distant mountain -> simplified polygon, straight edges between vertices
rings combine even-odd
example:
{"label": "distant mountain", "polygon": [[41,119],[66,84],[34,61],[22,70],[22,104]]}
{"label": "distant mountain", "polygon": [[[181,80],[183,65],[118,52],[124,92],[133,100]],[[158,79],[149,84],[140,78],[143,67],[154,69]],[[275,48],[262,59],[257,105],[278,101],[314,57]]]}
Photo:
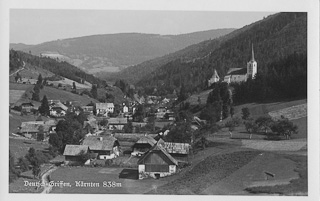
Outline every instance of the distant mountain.
{"label": "distant mountain", "polygon": [[[307,55],[307,13],[278,13],[237,30],[227,35],[214,40],[208,40],[163,57],[152,60],[133,67],[128,68],[123,72],[129,72],[127,76],[131,75],[136,76],[141,80],[133,79],[137,85],[152,90],[156,87],[165,94],[178,89],[183,85],[191,93],[207,88],[207,80],[212,76],[214,69],[216,69],[221,79],[230,68],[246,67],[246,63],[250,60],[251,54],[251,44],[254,44],[255,58],[258,64],[258,74],[266,74],[272,63],[288,58],[293,58],[298,54]],[[154,69],[154,71],[142,72],[146,69]],[[306,66],[304,63],[301,67],[305,68],[303,72],[306,73]]]}
{"label": "distant mountain", "polygon": [[177,35],[163,35],[153,34],[131,33],[110,34],[89,36],[74,38],[52,41],[36,45],[10,44],[10,48],[30,53],[34,55],[41,55],[62,60],[74,65],[91,74],[100,74],[100,72],[116,72],[129,66],[138,64],[148,60],[168,54],[184,48],[190,45],[198,43],[205,40],[217,38],[233,31],[235,29],[219,29],[217,30],[213,30]]}

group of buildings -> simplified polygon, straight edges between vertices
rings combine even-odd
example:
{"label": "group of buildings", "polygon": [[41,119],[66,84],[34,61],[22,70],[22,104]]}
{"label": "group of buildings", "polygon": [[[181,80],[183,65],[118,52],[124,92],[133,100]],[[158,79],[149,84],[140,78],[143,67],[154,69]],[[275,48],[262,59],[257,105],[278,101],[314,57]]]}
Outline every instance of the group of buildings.
{"label": "group of buildings", "polygon": [[[247,62],[247,67],[243,68],[230,68],[226,75],[224,77],[222,81],[223,82],[225,82],[229,84],[231,83],[235,83],[246,82],[249,78],[254,80],[257,73],[257,63],[254,57],[254,50],[252,45],[251,61]],[[220,81],[221,80],[216,70],[215,69],[213,75],[208,81],[208,85],[209,87],[214,83],[216,83]]]}
{"label": "group of buildings", "polygon": [[[148,178],[148,177],[157,178],[164,177],[176,173],[179,167],[179,163],[184,162],[181,158],[187,158],[189,154],[191,147],[188,143],[184,143],[166,142],[161,138],[157,140],[155,139],[153,134],[147,135],[142,133],[138,139],[136,134],[126,134],[126,138],[137,139],[129,148],[131,152],[131,157],[138,157],[137,166],[139,175],[139,179]],[[99,136],[88,136],[82,141],[80,145],[66,145],[63,155],[65,156],[65,164],[71,165],[72,164],[78,164],[82,163],[81,158],[81,154],[89,154],[90,158],[83,164],[90,165],[98,161],[117,158],[123,153],[121,144],[125,142],[118,140],[116,135],[101,135]]]}

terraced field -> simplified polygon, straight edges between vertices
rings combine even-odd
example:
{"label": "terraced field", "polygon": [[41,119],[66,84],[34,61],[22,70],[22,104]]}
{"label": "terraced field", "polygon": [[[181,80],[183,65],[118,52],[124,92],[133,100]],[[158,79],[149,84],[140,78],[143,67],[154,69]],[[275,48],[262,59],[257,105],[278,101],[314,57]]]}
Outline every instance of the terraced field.
{"label": "terraced field", "polygon": [[306,103],[304,104],[297,105],[290,107],[274,111],[267,113],[274,119],[281,119],[281,117],[284,117],[290,119],[288,120],[292,120],[302,118],[307,116],[307,105]]}

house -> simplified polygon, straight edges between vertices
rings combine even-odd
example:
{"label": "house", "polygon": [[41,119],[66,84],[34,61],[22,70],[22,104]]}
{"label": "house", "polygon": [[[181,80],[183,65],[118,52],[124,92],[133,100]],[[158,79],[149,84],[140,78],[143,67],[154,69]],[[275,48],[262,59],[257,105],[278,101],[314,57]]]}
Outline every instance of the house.
{"label": "house", "polygon": [[123,108],[123,113],[128,113],[129,111],[129,110],[128,106],[124,105]]}
{"label": "house", "polygon": [[114,111],[114,104],[112,103],[96,103],[96,113],[97,115],[108,116],[108,113],[113,113]]}
{"label": "house", "polygon": [[21,111],[24,112],[30,113],[34,108],[34,104],[33,104],[30,102],[26,103],[22,103],[21,106]]}
{"label": "house", "polygon": [[142,136],[133,146],[133,152],[130,154],[134,156],[139,156],[143,154],[148,151],[151,147],[155,145],[157,142],[154,138],[148,135],[144,135],[146,136]]}
{"label": "house", "polygon": [[68,107],[64,105],[64,104],[59,101],[54,101],[53,103],[52,99],[50,105],[49,103],[50,112],[50,116],[57,117],[61,117],[65,116],[68,109]]}
{"label": "house", "polygon": [[88,136],[83,140],[82,145],[87,145],[92,152],[98,154],[98,158],[101,159],[112,159],[118,157],[120,153],[119,149],[120,145],[117,139],[112,136]]}
{"label": "house", "polygon": [[92,106],[81,106],[81,108],[85,114],[90,115],[94,114],[93,113],[94,107]]}
{"label": "house", "polygon": [[65,164],[68,165],[82,164],[83,163],[81,160],[81,154],[85,154],[90,152],[90,150],[88,146],[86,145],[66,145],[65,149],[63,154],[65,158]]}
{"label": "house", "polygon": [[156,143],[155,145],[140,158],[138,162],[138,167],[139,179],[141,179],[149,177],[158,178],[168,176],[173,174],[177,172],[178,161],[171,156],[164,148],[161,144]]}
{"label": "house", "polygon": [[209,87],[214,83],[215,83],[219,82],[220,78],[215,68],[213,75],[208,81],[208,87]]}
{"label": "house", "polygon": [[49,134],[55,130],[55,126],[56,124],[50,121],[51,122],[37,121],[31,121],[29,122],[22,122],[21,124],[19,133],[26,137],[27,138],[32,138],[36,139],[38,134],[42,129],[43,135],[44,133],[44,138],[47,138]]}
{"label": "house", "polygon": [[251,60],[247,63],[247,67],[245,68],[230,68],[225,77],[223,82],[227,82],[228,84],[233,83],[246,82],[249,78],[254,80],[257,73],[257,63],[255,60],[254,55],[253,44],[252,47],[252,55]]}
{"label": "house", "polygon": [[111,130],[122,130],[125,124],[126,125],[128,122],[127,118],[124,118],[118,117],[116,118],[109,118],[108,121],[108,129]]}
{"label": "house", "polygon": [[168,110],[164,107],[159,107],[157,110],[156,114],[156,118],[161,119],[163,119],[167,111]]}

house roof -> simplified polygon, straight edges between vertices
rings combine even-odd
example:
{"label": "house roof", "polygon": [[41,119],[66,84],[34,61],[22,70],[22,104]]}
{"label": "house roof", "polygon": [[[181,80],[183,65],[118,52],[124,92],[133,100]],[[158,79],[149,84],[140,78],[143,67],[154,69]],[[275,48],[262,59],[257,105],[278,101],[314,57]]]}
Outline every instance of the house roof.
{"label": "house roof", "polygon": [[190,145],[187,143],[179,143],[169,142],[165,142],[164,141],[163,146],[168,153],[173,154],[171,153],[185,154],[189,154]]}
{"label": "house roof", "polygon": [[63,155],[68,156],[75,156],[79,155],[83,150],[86,154],[89,148],[88,146],[84,145],[66,145]]}
{"label": "house roof", "polygon": [[135,143],[138,144],[151,144],[149,145],[154,146],[157,142],[154,138],[148,135],[144,136],[143,136]]}
{"label": "house roof", "polygon": [[22,103],[21,106],[35,106],[30,102],[24,102],[26,103]]}
{"label": "house roof", "polygon": [[96,103],[96,109],[103,109],[114,108],[114,104],[112,103]]}
{"label": "house roof", "polygon": [[143,164],[144,160],[148,157],[153,153],[163,153],[166,158],[173,163],[173,164],[178,165],[178,161],[171,156],[165,149],[161,144],[157,143],[139,159],[138,164]]}
{"label": "house roof", "polygon": [[123,124],[127,124],[128,122],[127,118],[109,118],[108,120],[108,124],[115,125]]}
{"label": "house roof", "polygon": [[112,136],[105,136],[101,137],[97,136],[87,136],[83,141],[82,145],[86,145],[89,146],[90,150],[112,150],[117,139]]}
{"label": "house roof", "polygon": [[30,122],[22,122],[20,128],[21,126],[20,132],[22,133],[39,132],[40,125],[41,127],[42,125],[44,133],[45,132],[47,132],[51,129],[49,128],[53,125],[47,124],[46,125],[44,121],[32,121]]}
{"label": "house roof", "polygon": [[50,105],[51,109],[56,108],[60,108],[65,111],[69,110],[68,109],[68,107],[64,105],[64,104],[59,101],[60,102],[53,101],[55,102],[50,103]]}

